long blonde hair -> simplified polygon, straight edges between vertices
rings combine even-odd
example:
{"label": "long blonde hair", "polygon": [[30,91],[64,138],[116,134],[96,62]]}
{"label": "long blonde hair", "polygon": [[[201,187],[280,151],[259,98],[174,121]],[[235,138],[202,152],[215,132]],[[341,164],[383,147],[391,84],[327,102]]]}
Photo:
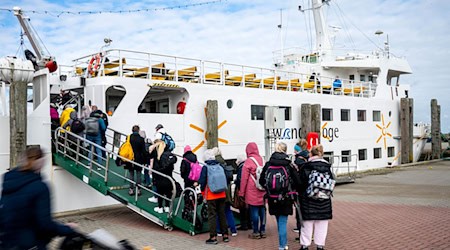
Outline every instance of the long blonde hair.
{"label": "long blonde hair", "polygon": [[164,141],[157,139],[159,140],[155,140],[154,144],[155,144],[157,152],[157,159],[160,160],[160,158],[165,149],[166,145]]}

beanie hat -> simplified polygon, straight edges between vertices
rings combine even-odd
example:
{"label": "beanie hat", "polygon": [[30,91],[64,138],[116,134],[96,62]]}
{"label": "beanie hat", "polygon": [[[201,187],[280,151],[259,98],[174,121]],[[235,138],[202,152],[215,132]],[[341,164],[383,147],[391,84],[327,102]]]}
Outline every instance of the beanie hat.
{"label": "beanie hat", "polygon": [[189,152],[187,151],[192,151],[190,146],[188,145],[187,144],[184,148],[184,153]]}

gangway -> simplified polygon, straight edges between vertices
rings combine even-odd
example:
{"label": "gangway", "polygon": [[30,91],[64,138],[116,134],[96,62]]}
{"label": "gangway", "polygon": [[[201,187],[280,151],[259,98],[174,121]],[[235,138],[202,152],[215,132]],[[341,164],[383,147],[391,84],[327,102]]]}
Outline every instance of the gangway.
{"label": "gangway", "polygon": [[[128,194],[129,185],[137,183],[126,177],[126,170],[122,167],[116,166],[115,159],[119,157],[125,160],[116,153],[117,147],[109,149],[95,144],[82,137],[62,128],[58,128],[55,132],[55,142],[56,151],[54,154],[54,163],[65,169],[74,176],[101,193],[109,196],[122,203],[135,212],[170,231],[175,227],[194,235],[209,231],[207,223],[203,223],[205,219],[200,213],[204,213],[206,208],[203,203],[199,204],[195,190],[191,188],[187,188],[182,191],[180,197],[176,197],[176,189],[175,180],[171,177],[142,165],[135,162],[131,162],[138,166],[149,170],[152,175],[158,175],[169,180],[172,184],[172,197],[168,198],[162,196],[152,189],[144,185],[136,185],[133,197]],[[170,209],[169,213],[158,213],[153,210],[158,204],[149,202],[147,199],[153,196],[160,197],[170,202]],[[185,199],[189,194],[194,194],[192,200],[194,209],[191,211],[183,211]],[[99,155],[95,152],[95,147],[99,147],[102,153],[105,153],[106,157]],[[116,135],[117,141],[111,144],[120,143],[121,139]],[[137,190],[138,186],[142,190],[139,196]],[[100,165],[94,158],[101,158]]]}
{"label": "gangway", "polygon": [[351,155],[329,155],[327,156],[331,165],[331,169],[336,179],[336,184],[354,183],[356,178],[356,174],[358,163],[358,154],[353,154]]}

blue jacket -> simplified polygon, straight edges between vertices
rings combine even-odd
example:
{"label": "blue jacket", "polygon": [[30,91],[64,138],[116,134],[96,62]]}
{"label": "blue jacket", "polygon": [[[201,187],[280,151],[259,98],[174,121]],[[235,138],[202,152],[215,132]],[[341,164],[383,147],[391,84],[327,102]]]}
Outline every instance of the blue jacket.
{"label": "blue jacket", "polygon": [[21,171],[17,168],[5,173],[2,194],[0,201],[0,249],[28,249],[34,247],[38,247],[35,249],[46,249],[46,246],[52,238],[59,235],[64,236],[74,233],[73,229],[65,225],[54,222],[51,215],[50,200],[50,195],[48,187],[42,180],[40,174],[29,171]]}
{"label": "blue jacket", "polygon": [[[202,169],[200,177],[198,183],[200,184],[202,192],[203,191],[204,191],[206,187],[207,183],[207,177],[208,175],[207,168],[205,165]],[[214,165],[219,164],[219,162],[215,160],[209,160],[204,162],[206,163],[204,164],[209,165]]]}

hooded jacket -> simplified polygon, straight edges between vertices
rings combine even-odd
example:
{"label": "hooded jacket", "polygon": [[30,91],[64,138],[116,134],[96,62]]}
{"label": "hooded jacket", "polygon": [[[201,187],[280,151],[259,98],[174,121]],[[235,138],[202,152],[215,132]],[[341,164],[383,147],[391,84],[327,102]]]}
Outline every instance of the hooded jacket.
{"label": "hooded jacket", "polygon": [[[266,183],[266,173],[269,166],[284,166],[288,172],[290,181],[293,188],[299,185],[299,181],[297,172],[290,166],[291,162],[287,154],[279,152],[274,152],[271,156],[270,160],[266,163],[261,174],[260,180],[260,184],[265,187]],[[284,198],[286,199],[280,200],[276,200],[268,199],[269,210],[269,214],[277,216],[280,215],[292,215],[293,211],[293,200],[288,197]]]}
{"label": "hooded jacket", "polygon": [[182,160],[180,168],[181,176],[183,178],[185,187],[192,187],[194,183],[194,181],[193,181],[188,178],[191,170],[191,162],[194,163],[198,162],[197,161],[197,156],[190,150],[188,151],[186,151],[183,155],[183,160]]}
{"label": "hooded jacket", "polygon": [[314,157],[304,164],[300,172],[300,184],[298,190],[300,197],[300,207],[302,216],[304,220],[325,220],[332,219],[332,204],[331,199],[326,199],[320,200],[314,199],[307,197],[306,192],[308,185],[309,176],[312,170],[316,170],[322,173],[327,173],[333,176],[331,169],[331,165],[323,159]]}
{"label": "hooded jacket", "polygon": [[242,170],[240,186],[239,192],[239,196],[245,197],[245,203],[249,205],[256,206],[264,206],[264,196],[266,192],[261,190],[257,189],[256,184],[252,176],[257,180],[256,173],[257,166],[255,163],[250,157],[252,157],[257,161],[260,166],[263,166],[263,160],[259,153],[258,147],[255,142],[250,142],[246,147],[247,160],[245,162]]}
{"label": "hooded jacket", "polygon": [[0,249],[29,249],[35,247],[38,249],[46,249],[46,246],[53,237],[58,236],[66,236],[74,233],[73,229],[65,225],[53,221],[51,214],[50,199],[50,195],[48,187],[42,180],[40,174],[30,171],[21,171],[17,168],[6,173],[4,176],[2,195],[0,202]]}

